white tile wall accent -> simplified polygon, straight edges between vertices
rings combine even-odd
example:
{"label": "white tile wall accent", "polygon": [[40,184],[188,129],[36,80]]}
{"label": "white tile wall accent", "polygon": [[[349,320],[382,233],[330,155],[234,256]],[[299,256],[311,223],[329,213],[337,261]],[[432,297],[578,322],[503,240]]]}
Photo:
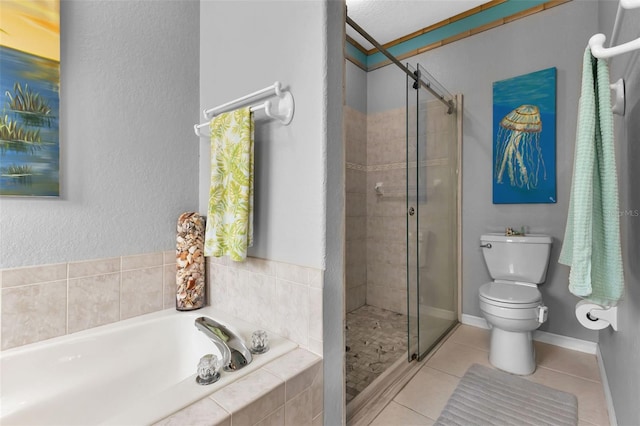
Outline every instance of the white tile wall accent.
{"label": "white tile wall accent", "polygon": [[0,313],[2,325],[2,350],[71,333],[174,306],[175,294],[175,251],[170,251],[92,260],[0,270],[1,284]]}
{"label": "white tile wall accent", "polygon": [[302,347],[322,356],[322,294],[323,272],[316,269],[250,257],[244,262],[234,262],[224,258],[207,258],[209,305],[250,322],[261,324],[267,329],[297,343]]}

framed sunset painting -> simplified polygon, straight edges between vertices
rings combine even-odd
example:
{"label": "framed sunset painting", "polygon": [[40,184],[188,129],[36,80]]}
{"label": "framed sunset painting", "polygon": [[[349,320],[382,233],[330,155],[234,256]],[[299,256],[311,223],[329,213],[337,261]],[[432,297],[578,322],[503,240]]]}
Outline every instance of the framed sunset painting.
{"label": "framed sunset painting", "polygon": [[59,0],[0,0],[0,94],[2,98],[0,109],[0,196],[60,196],[59,166],[59,109],[60,57]]}

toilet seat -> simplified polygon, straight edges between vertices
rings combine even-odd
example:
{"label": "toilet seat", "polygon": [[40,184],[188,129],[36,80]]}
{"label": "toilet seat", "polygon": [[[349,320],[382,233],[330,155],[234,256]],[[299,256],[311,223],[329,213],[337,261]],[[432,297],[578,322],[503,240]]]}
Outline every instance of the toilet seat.
{"label": "toilet seat", "polygon": [[481,286],[479,291],[480,299],[489,304],[494,306],[517,309],[522,309],[536,307],[542,303],[542,297],[537,287],[533,287],[525,285],[521,285],[512,283],[496,282],[487,282]]}

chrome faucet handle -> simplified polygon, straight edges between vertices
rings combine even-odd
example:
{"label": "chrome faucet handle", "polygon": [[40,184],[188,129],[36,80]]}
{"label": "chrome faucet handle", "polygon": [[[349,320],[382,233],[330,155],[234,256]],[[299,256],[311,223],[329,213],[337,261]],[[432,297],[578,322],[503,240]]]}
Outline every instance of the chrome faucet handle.
{"label": "chrome faucet handle", "polygon": [[214,383],[219,380],[220,376],[219,369],[220,371],[221,364],[220,360],[215,355],[211,354],[207,354],[202,357],[198,363],[197,372],[196,382],[201,385],[206,385]]}
{"label": "chrome faucet handle", "polygon": [[267,352],[269,349],[269,342],[267,332],[263,330],[258,330],[253,333],[251,338],[252,342],[251,347],[251,352],[254,354],[261,354]]}

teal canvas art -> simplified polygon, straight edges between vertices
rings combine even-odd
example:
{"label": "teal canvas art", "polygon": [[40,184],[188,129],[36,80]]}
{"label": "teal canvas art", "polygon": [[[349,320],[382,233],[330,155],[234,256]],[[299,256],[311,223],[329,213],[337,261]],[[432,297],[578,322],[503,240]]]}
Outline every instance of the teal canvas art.
{"label": "teal canvas art", "polygon": [[542,70],[493,83],[493,204],[544,203],[556,203],[556,67]]}

